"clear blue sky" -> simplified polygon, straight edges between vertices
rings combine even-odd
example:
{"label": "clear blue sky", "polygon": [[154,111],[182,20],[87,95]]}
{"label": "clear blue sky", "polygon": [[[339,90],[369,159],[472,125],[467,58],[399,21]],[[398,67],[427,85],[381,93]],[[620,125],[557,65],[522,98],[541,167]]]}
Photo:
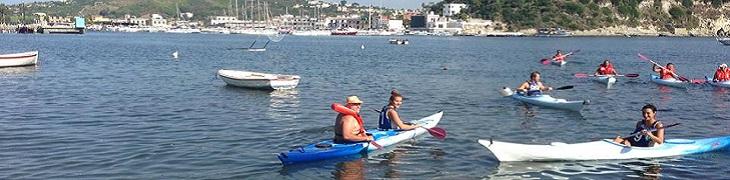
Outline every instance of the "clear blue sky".
{"label": "clear blue sky", "polygon": [[[414,9],[420,7],[422,3],[427,2],[437,2],[442,0],[347,0],[348,3],[358,3],[362,5],[369,5],[371,4],[375,6],[383,6],[391,8],[401,8]],[[338,3],[341,1],[339,0],[324,0],[326,1]]]}

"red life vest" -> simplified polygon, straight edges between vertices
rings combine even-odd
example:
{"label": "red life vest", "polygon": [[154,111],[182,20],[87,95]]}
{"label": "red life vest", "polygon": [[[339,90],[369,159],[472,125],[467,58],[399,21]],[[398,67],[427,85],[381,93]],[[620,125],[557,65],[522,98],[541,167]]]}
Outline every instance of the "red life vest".
{"label": "red life vest", "polygon": [[604,75],[610,74],[614,74],[614,69],[612,65],[609,65],[607,66],[603,64],[601,64],[599,68],[599,74]]}
{"label": "red life vest", "polygon": [[360,127],[359,134],[365,134],[365,129],[363,121],[360,115],[351,109],[344,106],[338,103],[333,103],[331,106],[332,109],[337,112],[343,115],[351,115],[357,120],[358,124]]}
{"label": "red life vest", "polygon": [[558,53],[557,54],[553,56],[553,59],[556,61],[563,61],[565,60],[565,56],[563,54],[559,53]]}
{"label": "red life vest", "polygon": [[659,73],[661,77],[661,79],[669,79],[674,78],[673,73],[674,71],[668,69],[670,68],[662,68]]}
{"label": "red life vest", "polygon": [[719,81],[725,81],[730,80],[730,71],[728,70],[722,70],[718,68],[716,72],[715,71],[714,79],[718,80]]}

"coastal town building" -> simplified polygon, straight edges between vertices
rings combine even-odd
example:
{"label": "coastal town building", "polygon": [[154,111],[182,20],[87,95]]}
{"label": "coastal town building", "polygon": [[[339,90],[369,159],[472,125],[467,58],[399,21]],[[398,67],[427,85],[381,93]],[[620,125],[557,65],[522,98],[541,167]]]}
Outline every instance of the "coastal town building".
{"label": "coastal town building", "polygon": [[327,19],[329,29],[342,29],[351,28],[358,29],[362,29],[367,26],[366,25],[359,15],[352,15],[348,16],[339,16],[332,18]]}
{"label": "coastal town building", "polygon": [[456,3],[447,3],[449,4],[444,4],[442,9],[443,13],[444,16],[448,17],[456,15],[460,13],[463,8],[464,10],[467,6],[466,4]]}

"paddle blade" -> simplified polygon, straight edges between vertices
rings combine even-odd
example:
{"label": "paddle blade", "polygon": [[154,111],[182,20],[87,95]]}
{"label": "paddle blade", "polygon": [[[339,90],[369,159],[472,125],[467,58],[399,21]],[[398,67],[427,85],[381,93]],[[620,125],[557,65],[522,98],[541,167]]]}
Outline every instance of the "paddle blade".
{"label": "paddle blade", "polygon": [[551,64],[550,63],[550,59],[541,59],[540,62],[541,63],[545,65]]}
{"label": "paddle blade", "polygon": [[575,87],[571,85],[570,85],[569,86],[565,86],[554,89],[557,90],[562,90],[571,89]]}
{"label": "paddle blade", "polygon": [[635,77],[639,77],[639,74],[626,74],[623,76],[628,77],[634,78]]}
{"label": "paddle blade", "polygon": [[700,79],[694,79],[690,81],[691,83],[698,84],[703,84],[707,82],[706,80]]}
{"label": "paddle blade", "polygon": [[429,133],[430,134],[434,137],[440,140],[442,140],[446,138],[447,134],[445,130],[441,128],[437,127],[432,127],[434,128],[425,128]]}
{"label": "paddle blade", "polygon": [[649,61],[648,60],[650,59],[648,58],[643,55],[639,53],[637,54],[641,60]]}
{"label": "paddle blade", "polygon": [[574,75],[575,77],[580,78],[585,78],[589,76],[590,75],[582,73],[578,73]]}

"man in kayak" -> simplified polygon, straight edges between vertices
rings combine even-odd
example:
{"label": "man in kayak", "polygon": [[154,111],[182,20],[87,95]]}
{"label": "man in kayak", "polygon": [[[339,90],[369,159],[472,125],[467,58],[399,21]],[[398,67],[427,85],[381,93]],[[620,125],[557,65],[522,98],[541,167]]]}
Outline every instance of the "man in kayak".
{"label": "man in kayak", "polygon": [[631,137],[623,137],[617,136],[614,140],[614,142],[628,146],[645,147],[651,147],[657,144],[662,144],[664,141],[664,133],[663,124],[658,120],[656,120],[656,108],[653,104],[648,104],[642,107],[643,120],[637,121],[635,129],[632,134],[639,132],[641,133]]}
{"label": "man in kayak", "polygon": [[666,67],[661,67],[654,64],[653,67],[652,67],[655,72],[659,73],[661,79],[679,79],[681,78],[677,76],[676,73],[675,67],[673,63],[667,63]]}
{"label": "man in kayak", "polygon": [[566,58],[564,54],[563,55],[561,50],[557,50],[555,55],[551,58],[555,61],[558,62],[565,61],[565,57]]}
{"label": "man in kayak", "polygon": [[616,75],[618,74],[615,69],[614,69],[612,64],[611,64],[609,59],[606,59],[598,68],[594,74],[595,75]]}
{"label": "man in kayak", "polygon": [[[372,141],[374,137],[366,134],[362,119],[358,114],[354,115],[339,113],[336,119],[335,126],[335,135],[334,142],[339,144],[346,143],[351,143],[367,141]],[[357,96],[348,96],[346,99],[346,107],[352,110],[356,113],[359,113],[361,108],[362,102]]]}
{"label": "man in kayak", "polygon": [[730,69],[728,69],[726,64],[721,64],[717,70],[716,71],[714,75],[713,81],[726,81],[730,80]]}
{"label": "man in kayak", "polygon": [[402,105],[403,99],[402,95],[395,89],[391,91],[391,95],[389,99],[389,104],[383,107],[384,108],[380,111],[379,122],[379,129],[384,130],[394,129],[403,130],[408,130],[415,129],[419,127],[419,125],[414,125],[406,124],[399,116],[397,109]]}
{"label": "man in kayak", "polygon": [[526,96],[530,96],[541,95],[543,91],[548,90],[552,90],[552,88],[550,87],[544,86],[540,79],[540,73],[537,71],[533,71],[530,76],[530,80],[527,81],[521,84],[516,90],[519,92],[525,93]]}

